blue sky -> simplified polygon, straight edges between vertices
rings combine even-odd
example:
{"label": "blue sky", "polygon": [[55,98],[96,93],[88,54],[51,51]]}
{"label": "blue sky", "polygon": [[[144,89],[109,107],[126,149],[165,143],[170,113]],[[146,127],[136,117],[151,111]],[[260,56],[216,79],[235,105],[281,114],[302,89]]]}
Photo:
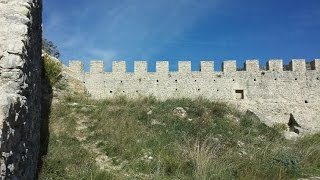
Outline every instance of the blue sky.
{"label": "blue sky", "polygon": [[215,60],[215,70],[220,70],[222,60],[235,59],[240,67],[246,59],[259,59],[263,66],[268,59],[283,59],[286,64],[293,58],[303,58],[309,61],[320,57],[320,0],[199,0],[66,0],[44,0],[43,23],[44,36],[55,43],[61,52],[61,61],[67,65],[69,60],[74,59],[83,60],[87,71],[90,60],[104,60],[107,71],[111,71],[111,62],[115,60],[126,60],[128,71],[133,71],[133,60],[144,60],[148,61],[150,71],[154,71],[156,61],[167,59],[170,63],[170,70],[176,70],[178,60],[190,60],[193,64],[192,69],[197,71],[200,60]]}

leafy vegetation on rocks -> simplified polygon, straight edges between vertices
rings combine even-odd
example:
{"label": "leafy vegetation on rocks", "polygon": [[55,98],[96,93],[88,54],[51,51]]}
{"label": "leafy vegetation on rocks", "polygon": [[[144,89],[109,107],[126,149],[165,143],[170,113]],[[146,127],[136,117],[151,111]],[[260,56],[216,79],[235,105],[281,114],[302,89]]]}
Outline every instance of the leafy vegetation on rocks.
{"label": "leafy vegetation on rocks", "polygon": [[44,79],[46,79],[50,85],[50,86],[55,88],[58,89],[65,89],[66,85],[66,83],[61,81],[62,77],[62,63],[57,60],[58,59],[53,59],[53,57],[45,53],[44,53],[42,57],[43,59],[43,71]]}
{"label": "leafy vegetation on rocks", "polygon": [[304,177],[320,176],[320,134],[306,136],[293,141],[286,140],[281,133],[282,125],[275,127],[268,127],[251,115],[240,113],[234,108],[223,103],[213,102],[203,99],[192,100],[188,99],[174,99],[161,102],[152,97],[131,100],[121,97],[109,100],[95,100],[80,95],[76,96],[68,96],[52,105],[49,127],[50,134],[48,152],[44,159],[43,167],[39,179],[292,179]]}

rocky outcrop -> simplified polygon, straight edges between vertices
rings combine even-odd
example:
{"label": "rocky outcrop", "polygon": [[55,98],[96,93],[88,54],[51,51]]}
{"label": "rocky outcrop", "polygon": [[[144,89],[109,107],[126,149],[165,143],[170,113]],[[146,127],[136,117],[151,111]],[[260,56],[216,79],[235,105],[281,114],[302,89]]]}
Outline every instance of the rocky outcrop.
{"label": "rocky outcrop", "polygon": [[40,121],[41,107],[40,102],[41,92],[40,88],[41,78],[41,61],[42,13],[42,0],[0,0],[0,95],[0,179],[34,179],[36,174],[40,142]]}

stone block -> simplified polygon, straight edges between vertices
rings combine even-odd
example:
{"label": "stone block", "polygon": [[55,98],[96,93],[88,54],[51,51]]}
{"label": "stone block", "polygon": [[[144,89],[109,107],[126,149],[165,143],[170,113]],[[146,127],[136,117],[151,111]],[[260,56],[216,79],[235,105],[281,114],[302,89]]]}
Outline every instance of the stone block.
{"label": "stone block", "polygon": [[179,61],[178,64],[178,72],[181,73],[190,73],[191,71],[191,62],[189,61]]}
{"label": "stone block", "polygon": [[304,59],[293,59],[290,63],[289,65],[290,69],[291,70],[295,72],[300,72],[302,73],[306,72],[306,64]]}
{"label": "stone block", "polygon": [[311,62],[311,69],[313,70],[320,71],[320,59],[315,59],[315,60]]}
{"label": "stone block", "polygon": [[224,61],[222,64],[222,71],[226,73],[229,72],[236,72],[236,61],[234,60],[227,60],[229,61]]}
{"label": "stone block", "polygon": [[148,66],[146,61],[135,61],[134,64],[134,73],[137,74],[146,74],[148,70]]}
{"label": "stone block", "polygon": [[160,74],[165,73],[167,74],[169,71],[169,62],[167,61],[157,61],[156,64],[156,72]]}
{"label": "stone block", "polygon": [[114,61],[112,64],[112,72],[115,73],[126,73],[126,62],[124,61]]}
{"label": "stone block", "polygon": [[214,62],[212,61],[202,61],[201,60],[200,65],[201,72],[213,72],[214,70]]}
{"label": "stone block", "polygon": [[90,72],[95,74],[96,73],[104,73],[104,65],[103,61],[91,61],[90,66]]}
{"label": "stone block", "polygon": [[69,69],[74,72],[74,73],[79,74],[84,72],[83,68],[83,64],[82,61],[76,60],[72,60],[70,61],[69,62]]}
{"label": "stone block", "polygon": [[21,56],[13,54],[7,54],[3,56],[0,60],[0,67],[8,69],[21,68],[23,67],[24,61],[21,57]]}
{"label": "stone block", "polygon": [[259,61],[257,60],[246,60],[245,64],[244,65],[246,71],[251,72],[258,72],[260,68],[259,67]]}
{"label": "stone block", "polygon": [[280,59],[272,59],[274,60],[269,60],[267,63],[267,70],[270,71],[275,71],[279,72],[283,71],[283,61]]}

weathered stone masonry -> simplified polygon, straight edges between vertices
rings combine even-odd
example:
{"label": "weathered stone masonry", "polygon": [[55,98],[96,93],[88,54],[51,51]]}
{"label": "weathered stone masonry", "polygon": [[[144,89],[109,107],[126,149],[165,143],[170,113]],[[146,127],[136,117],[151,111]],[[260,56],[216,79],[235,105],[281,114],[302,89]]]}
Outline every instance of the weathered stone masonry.
{"label": "weathered stone masonry", "polygon": [[174,72],[169,72],[169,63],[165,61],[156,62],[156,72],[147,72],[147,63],[143,61],[139,61],[135,62],[134,72],[126,72],[126,65],[124,61],[113,62],[113,68],[112,72],[104,72],[104,65],[102,61],[91,61],[90,72],[83,72],[83,65],[81,61],[70,61],[69,67],[73,72],[73,76],[84,83],[89,93],[95,98],[109,98],[122,95],[132,98],[151,95],[163,100],[170,98],[189,98],[202,97],[216,101],[223,101],[234,104],[245,110],[249,109],[254,112],[264,121],[270,125],[277,123],[286,123],[289,118],[289,114],[292,112],[300,124],[305,130],[311,131],[320,130],[320,60],[314,60],[311,64],[311,70],[306,70],[306,60],[296,59],[291,62],[289,71],[283,71],[283,60],[272,60],[268,61],[266,70],[260,69],[258,60],[249,60],[245,62],[245,71],[237,71],[236,65],[236,61],[225,61],[222,66],[222,72],[213,71],[214,62],[210,61],[205,61],[201,62],[201,71],[191,71],[191,62],[187,61],[180,61],[178,71]]}
{"label": "weathered stone masonry", "polygon": [[39,149],[39,145],[40,110],[41,110],[40,103],[41,58],[42,18],[42,4],[41,0],[0,0],[0,95],[0,179],[34,179],[36,173]]}

